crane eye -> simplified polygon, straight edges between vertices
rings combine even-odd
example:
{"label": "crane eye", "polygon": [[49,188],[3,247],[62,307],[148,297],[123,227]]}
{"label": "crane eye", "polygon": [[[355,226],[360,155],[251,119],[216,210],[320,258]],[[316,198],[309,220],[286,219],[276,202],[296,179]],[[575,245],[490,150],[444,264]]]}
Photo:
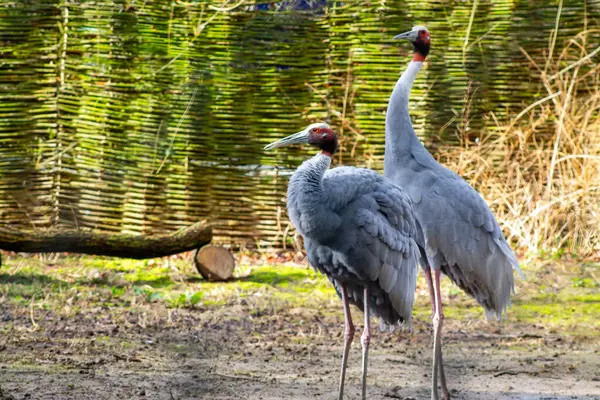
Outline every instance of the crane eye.
{"label": "crane eye", "polygon": [[313,128],[313,132],[316,133],[318,133],[319,132],[319,128]]}

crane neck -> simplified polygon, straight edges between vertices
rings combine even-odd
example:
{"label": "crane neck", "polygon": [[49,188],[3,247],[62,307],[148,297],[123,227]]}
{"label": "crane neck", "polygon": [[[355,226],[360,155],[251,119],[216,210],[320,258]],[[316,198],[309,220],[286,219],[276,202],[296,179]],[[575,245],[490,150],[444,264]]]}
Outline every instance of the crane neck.
{"label": "crane neck", "polygon": [[412,86],[419,72],[423,65],[423,61],[416,61],[412,60],[397,82],[390,97],[386,117],[385,148],[385,168],[387,171],[389,165],[399,165],[404,157],[410,154],[411,148],[413,144],[418,143],[418,139],[414,131],[411,120],[408,107],[408,103]]}
{"label": "crane neck", "polygon": [[406,97],[403,97],[403,101],[408,105],[408,98],[413,84],[421,68],[422,68],[425,57],[419,53],[415,51],[412,61],[408,65],[406,69],[401,76],[398,81],[394,90],[395,92],[397,87],[402,90]]}
{"label": "crane neck", "polygon": [[331,156],[323,152],[321,152],[310,159],[302,163],[292,176],[289,183],[288,190],[288,198],[295,195],[302,202],[311,202],[320,201],[323,193],[323,183],[322,185],[323,176],[328,169],[331,163]]}
{"label": "crane neck", "polygon": [[426,56],[421,53],[417,51],[413,54],[413,58],[412,61],[415,62],[421,62],[425,61],[426,57]]}
{"label": "crane neck", "polygon": [[330,242],[335,239],[341,222],[340,216],[332,210],[331,192],[334,187],[328,186],[324,182],[324,177],[331,163],[331,159],[327,154],[320,153],[302,164],[291,177],[288,185],[287,200],[288,215],[296,230],[303,235],[305,239],[309,239],[322,243]]}

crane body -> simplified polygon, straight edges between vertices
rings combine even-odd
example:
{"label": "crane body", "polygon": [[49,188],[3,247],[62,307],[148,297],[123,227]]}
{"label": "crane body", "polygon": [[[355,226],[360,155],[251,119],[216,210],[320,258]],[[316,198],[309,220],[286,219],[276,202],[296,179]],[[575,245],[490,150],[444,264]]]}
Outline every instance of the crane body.
{"label": "crane body", "polygon": [[417,230],[411,202],[408,195],[399,187],[373,170],[350,167],[341,167],[330,169],[331,157],[337,146],[337,139],[327,124],[313,124],[303,131],[268,145],[267,149],[298,143],[310,143],[321,148],[321,152],[301,165],[289,180],[287,206],[290,220],[303,237],[309,264],[328,277],[343,301],[345,320],[345,336],[340,377],[339,399],[343,399],[344,381],[348,354],[354,333],[349,304],[354,304],[364,311],[365,325],[361,339],[363,350],[362,399],[366,398],[366,378],[368,347],[370,340],[369,318],[371,313],[380,318],[380,326],[393,328],[403,323],[410,324],[420,254],[415,238]]}
{"label": "crane body", "polygon": [[451,280],[483,306],[488,317],[500,317],[510,304],[510,297],[514,290],[513,269],[522,274],[516,257],[506,240],[491,210],[479,193],[457,174],[437,162],[417,138],[410,119],[408,104],[411,87],[429,52],[430,42],[430,32],[423,26],[416,26],[411,31],[398,35],[394,39],[408,39],[414,45],[414,56],[395,86],[389,101],[386,119],[384,175],[407,191],[412,201],[419,230],[416,239],[422,255],[422,265],[429,288],[433,313],[434,341],[432,388],[432,399],[438,400],[437,379],[439,373],[444,399],[450,398],[446,385],[441,352],[441,334],[443,315],[439,283],[441,273],[447,275]]}

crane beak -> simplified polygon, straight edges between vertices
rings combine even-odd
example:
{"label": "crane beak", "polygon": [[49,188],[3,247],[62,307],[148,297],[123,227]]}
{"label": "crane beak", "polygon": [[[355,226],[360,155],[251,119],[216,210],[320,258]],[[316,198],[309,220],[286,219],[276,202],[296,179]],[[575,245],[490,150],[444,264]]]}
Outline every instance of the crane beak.
{"label": "crane beak", "polygon": [[415,34],[415,32],[411,30],[412,31],[405,32],[400,34],[393,37],[393,40],[403,40],[401,39],[409,40],[413,41]]}
{"label": "crane beak", "polygon": [[308,129],[304,129],[304,130],[284,138],[271,143],[264,147],[264,150],[271,150],[277,148],[291,145],[296,144],[304,143],[308,143],[309,137],[309,133]]}

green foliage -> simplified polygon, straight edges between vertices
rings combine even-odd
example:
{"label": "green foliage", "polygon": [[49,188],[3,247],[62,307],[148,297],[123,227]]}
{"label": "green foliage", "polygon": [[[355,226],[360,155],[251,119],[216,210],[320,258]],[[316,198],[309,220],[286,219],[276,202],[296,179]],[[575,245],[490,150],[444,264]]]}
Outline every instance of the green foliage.
{"label": "green foliage", "polygon": [[591,278],[585,277],[576,277],[572,278],[572,283],[573,287],[578,288],[589,288],[598,287],[600,286],[600,282],[597,281]]}
{"label": "green foliage", "polygon": [[189,300],[192,305],[195,305],[199,303],[203,299],[204,293],[200,291],[197,292],[191,296]]}
{"label": "green foliage", "polygon": [[[204,296],[204,292],[200,291],[193,293],[186,291],[186,292],[175,295],[167,299],[168,305],[173,308],[186,307],[192,307],[200,303]],[[161,294],[159,298],[163,297]]]}

